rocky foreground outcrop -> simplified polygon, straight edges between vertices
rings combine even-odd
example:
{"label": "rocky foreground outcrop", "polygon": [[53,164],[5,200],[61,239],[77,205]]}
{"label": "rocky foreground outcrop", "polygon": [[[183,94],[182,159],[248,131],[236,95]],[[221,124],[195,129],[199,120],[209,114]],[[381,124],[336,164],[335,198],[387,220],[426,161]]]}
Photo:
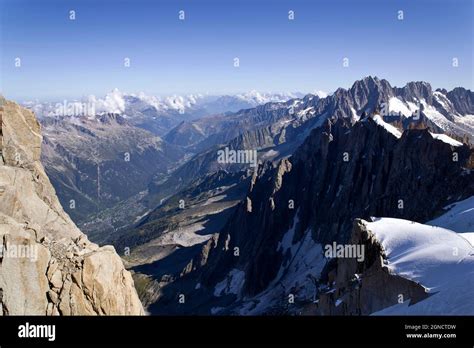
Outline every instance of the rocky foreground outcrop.
{"label": "rocky foreground outcrop", "polygon": [[75,225],[62,208],[40,161],[41,144],[42,140],[40,126],[33,113],[1,97],[0,102],[0,281],[0,314],[7,315],[141,315],[145,313],[140,302],[130,273],[126,271],[120,258],[111,246],[100,247],[90,241]]}

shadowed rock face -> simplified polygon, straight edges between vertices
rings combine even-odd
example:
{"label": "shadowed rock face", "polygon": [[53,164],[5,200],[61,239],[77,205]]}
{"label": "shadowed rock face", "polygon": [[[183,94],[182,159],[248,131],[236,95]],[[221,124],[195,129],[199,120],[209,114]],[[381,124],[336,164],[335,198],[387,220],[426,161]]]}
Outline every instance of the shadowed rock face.
{"label": "shadowed rock face", "polygon": [[452,102],[455,108],[464,114],[471,114],[474,108],[474,93],[470,91],[463,88],[458,87],[446,93],[448,97]]}
{"label": "shadowed rock face", "polygon": [[61,207],[54,190],[39,161],[42,141],[40,126],[32,112],[2,98],[0,113],[1,124],[0,161],[0,245],[3,252],[0,258],[0,310],[5,315],[106,315],[119,314],[140,315],[145,313],[138,298],[130,273],[124,269],[121,259],[111,246],[100,247],[88,241]]}

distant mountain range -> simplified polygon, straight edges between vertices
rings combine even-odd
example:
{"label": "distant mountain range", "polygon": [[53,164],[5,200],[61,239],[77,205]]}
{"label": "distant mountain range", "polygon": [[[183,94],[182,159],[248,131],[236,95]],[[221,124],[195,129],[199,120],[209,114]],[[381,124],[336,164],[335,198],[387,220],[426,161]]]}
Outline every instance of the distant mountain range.
{"label": "distant mountain range", "polygon": [[350,89],[339,89],[333,94],[325,98],[309,95],[282,103],[271,103],[224,116],[207,117],[192,121],[183,122],[167,134],[163,139],[197,154],[176,170],[170,179],[164,182],[154,180],[150,187],[153,192],[166,192],[165,187],[182,187],[193,178],[211,173],[218,169],[229,169],[240,170],[246,166],[231,164],[223,165],[215,161],[216,151],[226,147],[233,149],[257,149],[261,160],[276,160],[292,154],[314,128],[320,127],[326,119],[342,119],[348,123],[353,124],[367,116],[376,113],[380,115],[378,119],[384,124],[389,124],[399,131],[416,128],[428,128],[434,134],[444,134],[459,141],[469,143],[473,141],[474,131],[473,115],[474,107],[473,92],[459,87],[451,92],[433,91],[427,82],[412,82],[401,88],[391,87],[388,81],[370,77],[355,82]]}
{"label": "distant mountain range", "polygon": [[301,97],[302,93],[261,93],[254,90],[246,93],[231,95],[205,95],[199,94],[177,95],[162,97],[151,96],[144,93],[132,94],[123,93],[116,88],[101,98],[92,95],[76,100],[71,100],[52,102],[26,101],[21,104],[32,110],[41,119],[48,117],[63,116],[73,116],[77,117],[86,116],[91,117],[104,114],[118,114],[130,120],[133,124],[145,129],[149,130],[158,135],[162,135],[172,127],[176,125],[181,121],[219,113],[234,112],[243,109],[250,108],[270,102],[279,102],[294,98]]}

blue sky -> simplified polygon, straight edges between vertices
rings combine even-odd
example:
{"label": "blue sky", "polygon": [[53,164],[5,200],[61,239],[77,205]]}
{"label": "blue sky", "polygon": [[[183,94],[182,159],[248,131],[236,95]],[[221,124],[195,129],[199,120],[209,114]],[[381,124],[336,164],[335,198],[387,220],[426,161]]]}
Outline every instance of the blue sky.
{"label": "blue sky", "polygon": [[[316,90],[332,91],[339,87],[348,87],[356,80],[368,75],[376,75],[387,79],[394,85],[401,86],[412,80],[426,80],[436,87],[452,88],[458,85],[473,89],[473,0],[325,0],[90,0],[1,0],[1,59],[0,92],[9,98],[18,100],[31,99],[55,100],[91,94],[102,95],[116,87],[127,92],[143,92],[156,95],[167,95],[177,93],[205,93],[218,94],[242,92],[254,89],[261,91],[293,91],[310,92]],[[69,10],[76,10],[76,21],[69,20]],[[404,10],[404,21],[397,20],[397,10]],[[295,20],[288,21],[288,10],[295,11]],[[342,62],[343,57],[349,57],[349,67],[344,69]],[[185,10],[185,22],[178,19],[179,10]],[[15,68],[15,57],[21,57],[21,68]],[[234,57],[240,58],[240,68],[233,67]],[[453,56],[459,59],[459,67],[452,68]],[[126,57],[130,58],[131,66],[127,69],[123,64]]]}

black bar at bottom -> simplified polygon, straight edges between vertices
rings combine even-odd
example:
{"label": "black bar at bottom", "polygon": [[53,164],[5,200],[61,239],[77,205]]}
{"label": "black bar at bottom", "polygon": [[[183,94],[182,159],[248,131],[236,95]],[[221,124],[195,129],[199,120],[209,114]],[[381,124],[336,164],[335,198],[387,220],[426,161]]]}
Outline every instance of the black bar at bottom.
{"label": "black bar at bottom", "polygon": [[[12,316],[0,318],[0,344],[2,348],[11,345],[25,345],[36,343],[56,345],[78,345],[87,344],[110,345],[128,344],[136,346],[152,343],[163,345],[183,344],[190,345],[265,344],[283,344],[291,346],[306,344],[323,344],[333,345],[337,344],[360,345],[374,344],[379,346],[390,345],[441,345],[474,347],[474,317],[279,317],[173,317],[169,316],[155,317],[28,317]],[[34,325],[54,325],[54,342],[51,333],[52,327],[38,327]],[[18,337],[42,334],[48,337]]]}

